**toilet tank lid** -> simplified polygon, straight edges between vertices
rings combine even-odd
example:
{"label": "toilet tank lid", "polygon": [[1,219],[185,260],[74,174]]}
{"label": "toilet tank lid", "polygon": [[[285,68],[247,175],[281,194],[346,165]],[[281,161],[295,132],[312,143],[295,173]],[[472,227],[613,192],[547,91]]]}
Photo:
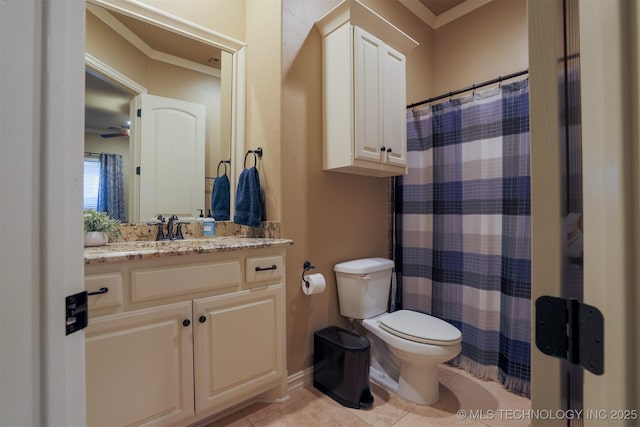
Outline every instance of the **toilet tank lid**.
{"label": "toilet tank lid", "polygon": [[384,258],[368,258],[364,259],[361,259],[349,261],[337,264],[333,267],[335,272],[355,274],[364,274],[382,271],[385,270],[393,269],[394,265],[394,261]]}

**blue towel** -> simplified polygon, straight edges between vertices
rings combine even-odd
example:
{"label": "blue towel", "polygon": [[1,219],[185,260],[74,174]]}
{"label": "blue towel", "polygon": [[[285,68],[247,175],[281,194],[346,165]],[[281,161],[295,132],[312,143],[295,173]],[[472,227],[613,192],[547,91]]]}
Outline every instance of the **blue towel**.
{"label": "blue towel", "polygon": [[230,182],[228,176],[225,174],[215,178],[212,191],[211,204],[211,211],[213,216],[216,221],[228,221],[230,218]]}
{"label": "blue towel", "polygon": [[241,225],[247,225],[253,227],[259,227],[263,218],[262,197],[258,172],[255,166],[250,168],[245,168],[241,173],[238,182],[238,186],[236,194],[236,208],[234,218],[234,222]]}

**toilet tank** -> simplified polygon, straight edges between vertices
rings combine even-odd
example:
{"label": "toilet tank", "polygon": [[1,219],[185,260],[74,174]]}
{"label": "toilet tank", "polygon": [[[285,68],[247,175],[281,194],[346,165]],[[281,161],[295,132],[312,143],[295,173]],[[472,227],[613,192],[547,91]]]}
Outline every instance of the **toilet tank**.
{"label": "toilet tank", "polygon": [[340,312],[342,316],[355,319],[364,319],[376,316],[387,311],[392,272],[394,264],[392,260],[381,258],[366,258],[341,263],[334,265],[334,271],[336,275]]}

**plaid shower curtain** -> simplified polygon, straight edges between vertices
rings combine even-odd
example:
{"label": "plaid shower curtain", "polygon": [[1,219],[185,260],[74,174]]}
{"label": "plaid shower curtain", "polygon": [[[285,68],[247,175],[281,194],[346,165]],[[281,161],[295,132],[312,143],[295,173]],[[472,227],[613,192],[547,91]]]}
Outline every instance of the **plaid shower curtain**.
{"label": "plaid shower curtain", "polygon": [[530,393],[530,188],[528,79],[407,113],[408,175],[397,178],[395,189],[395,251],[397,291],[391,309],[409,309],[428,313],[452,323],[463,333],[462,352],[451,363],[479,377],[501,382],[509,390],[528,397]]}

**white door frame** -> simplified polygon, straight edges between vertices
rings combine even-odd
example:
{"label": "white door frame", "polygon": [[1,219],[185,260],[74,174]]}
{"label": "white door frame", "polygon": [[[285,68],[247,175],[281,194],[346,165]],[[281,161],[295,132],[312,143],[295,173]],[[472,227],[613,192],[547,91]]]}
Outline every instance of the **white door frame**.
{"label": "white door frame", "polygon": [[[636,3],[623,0],[579,0],[583,177],[584,283],[584,302],[598,308],[604,316],[604,375],[597,376],[584,371],[583,425],[634,425],[640,415],[640,371],[637,366],[637,356],[640,351],[640,319],[637,308],[640,303],[637,281],[640,275],[638,214],[640,207],[638,168],[639,139],[638,108],[640,74],[638,69],[640,12]],[[563,227],[561,221],[561,203],[562,161],[559,148],[558,67],[556,50],[562,19],[561,2],[528,0],[530,69],[532,218],[532,307],[541,295],[561,296]],[[560,361],[544,355],[535,347],[535,326],[532,331],[532,408],[543,410],[565,409],[566,396],[562,395]],[[565,426],[566,419],[533,420],[532,426]],[[635,419],[617,420],[612,416],[633,416],[635,410]]]}
{"label": "white door frame", "polygon": [[72,1],[41,0],[0,2],[1,93],[0,100],[2,122],[0,208],[2,268],[0,278],[0,425],[55,425],[78,426],[85,424],[84,333],[80,332],[65,337],[65,296],[83,290],[82,191],[84,40],[84,2]]}

